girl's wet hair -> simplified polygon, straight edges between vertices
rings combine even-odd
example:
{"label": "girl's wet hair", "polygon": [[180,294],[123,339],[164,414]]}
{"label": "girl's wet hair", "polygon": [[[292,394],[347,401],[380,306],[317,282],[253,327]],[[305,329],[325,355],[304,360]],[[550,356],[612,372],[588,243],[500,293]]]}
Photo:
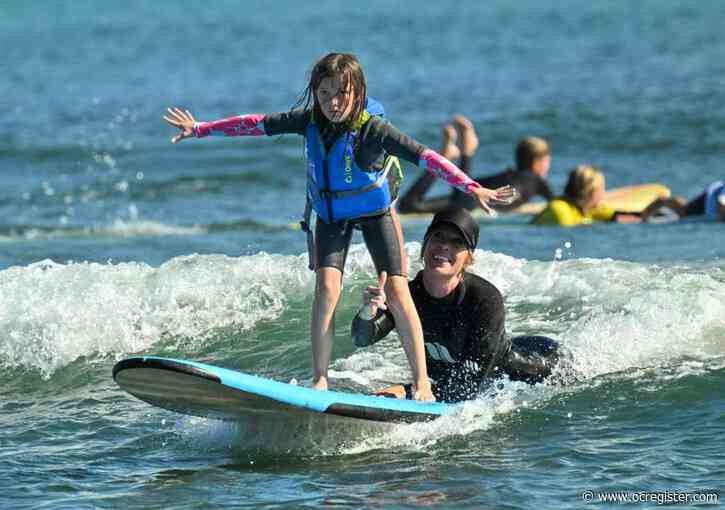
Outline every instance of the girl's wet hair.
{"label": "girl's wet hair", "polygon": [[312,69],[307,87],[300,96],[295,106],[300,106],[306,109],[312,108],[315,120],[322,132],[331,127],[329,122],[322,112],[317,101],[316,91],[322,81],[326,78],[339,78],[343,90],[353,89],[354,101],[350,115],[341,123],[346,130],[350,129],[355,122],[362,114],[365,108],[367,93],[366,83],[362,67],[356,56],[349,53],[329,53],[316,62]]}

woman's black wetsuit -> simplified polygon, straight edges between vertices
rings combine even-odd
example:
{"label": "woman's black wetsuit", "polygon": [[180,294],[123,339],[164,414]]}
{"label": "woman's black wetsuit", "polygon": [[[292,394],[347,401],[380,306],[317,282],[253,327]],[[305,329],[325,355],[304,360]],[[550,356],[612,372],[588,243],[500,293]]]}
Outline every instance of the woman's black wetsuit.
{"label": "woman's black wetsuit", "polygon": [[[428,174],[424,174],[402,195],[398,202],[398,208],[401,213],[435,213],[450,207],[460,207],[472,210],[478,207],[477,202],[469,196],[455,189],[451,194],[427,199],[423,197],[434,183],[435,179]],[[474,179],[477,183],[489,189],[495,189],[502,186],[511,185],[515,187],[518,193],[517,198],[510,204],[495,204],[495,209],[502,212],[510,211],[526,203],[534,196],[539,195],[544,197],[547,201],[553,199],[554,196],[545,180],[539,176],[528,170],[516,170],[510,169],[497,174]],[[471,158],[467,156],[462,156],[460,162],[460,168],[466,173],[470,175]]]}
{"label": "woman's black wetsuit", "polygon": [[[504,373],[512,379],[533,383],[541,381],[551,374],[553,367],[559,362],[559,345],[553,340],[542,336],[509,338],[506,334],[504,324],[505,312],[502,295],[494,285],[479,276],[467,273],[458,287],[449,295],[440,299],[430,296],[423,286],[422,271],[408,284],[421,320],[425,342],[427,366],[429,377],[434,380],[433,393],[438,401],[453,402],[474,398],[479,394],[482,384]],[[366,321],[357,316],[353,319],[352,333],[354,344],[359,347],[371,345],[386,336],[395,326],[392,314],[388,311],[379,311],[374,319]]]}

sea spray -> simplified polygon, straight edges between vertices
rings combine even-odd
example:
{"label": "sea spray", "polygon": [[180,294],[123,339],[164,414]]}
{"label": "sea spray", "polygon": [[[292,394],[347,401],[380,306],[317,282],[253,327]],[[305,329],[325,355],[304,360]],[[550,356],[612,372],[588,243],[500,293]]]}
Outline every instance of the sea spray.
{"label": "sea spray", "polygon": [[311,280],[303,260],[298,257],[285,257],[260,254],[250,257],[233,258],[221,255],[201,256],[193,255],[175,258],[157,268],[139,263],[104,264],[86,263],[61,264],[44,261],[25,267],[12,267],[0,273],[0,359],[4,364],[38,369],[47,377],[57,368],[66,365],[81,356],[110,353],[132,353],[147,350],[163,338],[192,338],[200,342],[218,328],[250,329],[261,320],[270,320],[279,316],[288,302],[301,293],[308,294]]}

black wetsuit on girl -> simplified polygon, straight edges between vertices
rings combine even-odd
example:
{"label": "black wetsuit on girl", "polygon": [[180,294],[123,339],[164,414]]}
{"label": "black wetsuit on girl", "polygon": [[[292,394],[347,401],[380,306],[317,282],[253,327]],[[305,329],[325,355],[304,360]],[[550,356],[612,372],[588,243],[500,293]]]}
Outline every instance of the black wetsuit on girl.
{"label": "black wetsuit on girl", "polygon": [[[466,194],[454,189],[452,193],[448,195],[425,199],[424,196],[433,184],[435,179],[426,173],[420,177],[398,201],[398,208],[401,213],[435,213],[451,207],[461,207],[470,210],[476,209],[478,205],[476,201]],[[511,185],[515,187],[518,193],[517,197],[511,204],[496,204],[495,209],[501,212],[510,211],[529,201],[534,196],[539,195],[544,197],[547,201],[552,200],[554,196],[545,180],[531,171],[510,169],[497,174],[476,179],[477,183],[489,189],[495,189],[502,186]],[[466,173],[470,175],[471,158],[467,156],[462,156],[460,162],[460,168]]]}
{"label": "black wetsuit on girl", "polygon": [[[550,338],[539,336],[516,337],[512,339],[506,335],[504,324],[505,312],[502,295],[494,285],[477,275],[466,273],[461,283],[450,295],[440,299],[430,296],[423,285],[422,271],[408,284],[421,321],[425,342],[428,376],[434,380],[433,393],[438,401],[454,402],[476,398],[484,384],[505,373],[512,379],[534,383],[542,381],[551,374],[560,357],[559,344]],[[376,317],[368,321],[356,316],[352,326],[353,343],[358,347],[369,346],[383,338],[396,326],[390,311],[379,310]]]}
{"label": "black wetsuit on girl", "polygon": [[[402,231],[397,218],[389,210],[383,214],[328,224],[318,219],[315,229],[315,251],[316,267],[334,267],[343,272],[354,228],[360,229],[377,271],[387,271],[389,275],[407,276]],[[380,118],[373,116],[363,127],[359,135],[359,145],[356,151],[356,160],[361,167],[380,170],[385,162],[382,147],[406,160],[418,164],[420,154],[427,148]],[[289,133],[303,134],[311,119],[311,110],[293,110],[289,112],[266,115],[264,122],[265,131],[269,135]],[[346,131],[344,126],[336,128],[334,124],[328,124],[328,128],[319,133],[327,151],[331,146]]]}

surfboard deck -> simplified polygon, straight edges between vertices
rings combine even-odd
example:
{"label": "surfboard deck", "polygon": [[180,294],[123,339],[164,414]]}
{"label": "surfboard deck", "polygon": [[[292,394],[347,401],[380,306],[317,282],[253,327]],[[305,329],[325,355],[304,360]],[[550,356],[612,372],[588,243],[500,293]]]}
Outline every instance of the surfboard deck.
{"label": "surfboard deck", "polygon": [[[647,183],[643,184],[614,188],[605,192],[603,202],[618,211],[635,213],[643,210],[657,198],[668,198],[671,194],[670,189],[662,184],[656,183]],[[539,214],[546,206],[546,202],[528,202],[513,210],[500,214],[533,215]],[[402,219],[425,219],[432,218],[432,214],[424,213],[400,214]],[[475,209],[472,214],[479,217],[489,217],[480,209]]]}
{"label": "surfboard deck", "polygon": [[638,185],[625,187],[615,188],[606,192],[603,202],[618,211],[627,212],[640,212],[655,200],[659,198],[668,198],[671,194],[670,189],[666,186],[656,183]]}
{"label": "surfboard deck", "polygon": [[183,414],[230,421],[237,421],[262,414],[277,414],[284,419],[300,414],[356,421],[399,423],[429,421],[452,412],[456,405],[434,402],[429,403],[336,391],[321,391],[289,384],[207,364],[168,358],[147,356],[124,359],[113,367],[113,378],[122,389],[142,400],[153,405]]}

